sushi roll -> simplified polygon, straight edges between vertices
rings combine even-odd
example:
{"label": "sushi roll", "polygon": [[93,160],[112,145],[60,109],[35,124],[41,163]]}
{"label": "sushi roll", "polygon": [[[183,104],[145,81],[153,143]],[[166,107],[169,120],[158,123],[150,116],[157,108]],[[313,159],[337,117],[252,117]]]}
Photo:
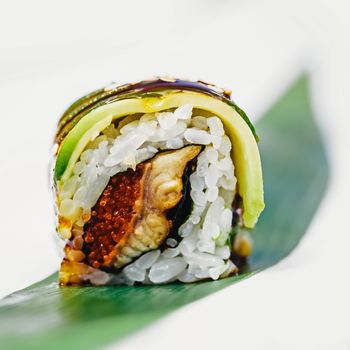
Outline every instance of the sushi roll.
{"label": "sushi roll", "polygon": [[71,105],[59,120],[55,137],[52,175],[58,235],[61,239],[64,255],[60,269],[59,277],[61,285],[160,284],[177,281],[187,283],[210,279],[215,280],[238,273],[241,263],[247,259],[252,248],[248,230],[254,227],[264,207],[262,171],[255,130],[245,113],[230,99],[230,92],[201,81],[194,82],[169,78],[159,78],[120,86],[112,85],[89,94]]}

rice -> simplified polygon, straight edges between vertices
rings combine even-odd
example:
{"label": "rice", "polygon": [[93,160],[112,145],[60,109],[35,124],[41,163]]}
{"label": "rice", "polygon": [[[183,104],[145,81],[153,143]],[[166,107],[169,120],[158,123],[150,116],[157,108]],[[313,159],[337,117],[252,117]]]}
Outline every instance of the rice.
{"label": "rice", "polygon": [[[75,164],[71,178],[65,182],[60,191],[59,214],[75,221],[73,229],[81,232],[85,222],[89,221],[91,210],[107,185],[111,177],[130,168],[135,169],[138,164],[151,158],[160,150],[178,149],[190,144],[199,144],[205,147],[198,157],[196,168],[189,178],[191,190],[192,208],[191,214],[179,229],[180,241],[173,238],[167,238],[163,252],[159,249],[148,252],[125,267],[114,279],[114,283],[164,283],[177,280],[188,283],[207,278],[217,279],[236,271],[236,267],[229,259],[231,251],[229,240],[232,221],[232,211],[231,207],[237,183],[234,173],[234,167],[231,157],[231,142],[225,134],[221,120],[216,115],[208,118],[198,115],[192,116],[192,105],[186,104],[171,112],[145,114],[139,119],[134,119],[132,115],[122,120],[117,128],[112,123],[100,135],[96,134],[81,155],[79,161]],[[73,236],[80,248],[82,244],[81,235]],[[65,238],[69,238],[68,232],[60,232]],[[96,279],[101,278],[97,273]]]}

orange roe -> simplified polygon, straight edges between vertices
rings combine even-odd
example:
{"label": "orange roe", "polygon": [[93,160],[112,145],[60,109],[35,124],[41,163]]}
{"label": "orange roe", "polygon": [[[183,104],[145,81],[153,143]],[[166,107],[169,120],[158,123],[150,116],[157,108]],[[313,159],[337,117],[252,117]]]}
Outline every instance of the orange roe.
{"label": "orange roe", "polygon": [[140,197],[141,183],[144,168],[144,164],[139,164],[134,172],[130,169],[122,173],[117,174],[111,178],[108,185],[91,211],[91,219],[84,225],[84,243],[83,250],[86,256],[87,263],[94,268],[98,268],[102,266],[107,267],[112,263],[112,258],[110,254],[116,245],[131,228],[132,217],[136,214],[135,205],[136,200]]}

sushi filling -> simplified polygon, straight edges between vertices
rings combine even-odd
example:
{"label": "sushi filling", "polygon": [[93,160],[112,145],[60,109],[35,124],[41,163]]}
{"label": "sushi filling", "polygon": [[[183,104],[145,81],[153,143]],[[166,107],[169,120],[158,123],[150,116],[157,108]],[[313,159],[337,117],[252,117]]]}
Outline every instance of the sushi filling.
{"label": "sushi filling", "polygon": [[[203,111],[193,110],[191,105],[184,105],[176,109],[158,113],[127,116],[116,125],[111,124],[91,141],[80,156],[71,176],[58,190],[59,235],[67,241],[65,250],[66,256],[62,264],[60,277],[63,284],[89,282],[93,284],[118,283],[132,284],[136,282],[147,283],[164,283],[177,280],[187,283],[209,278],[214,280],[236,272],[237,268],[230,259],[234,250],[248,252],[251,241],[241,233],[233,246],[232,241],[233,203],[236,191],[236,181],[231,154],[231,143],[225,132],[220,119]],[[161,224],[162,237],[154,245],[143,242],[139,246],[133,241],[122,239],[125,232],[135,235],[138,231],[136,220],[140,221],[140,214],[135,215],[135,203],[142,202],[142,178],[146,166],[162,155],[163,151],[179,152],[187,149],[191,145],[200,145],[200,150],[185,162],[181,174],[181,196],[162,213],[165,219]],[[183,214],[186,199],[188,212],[188,197],[190,197],[190,212],[186,219]],[[170,177],[157,185],[167,187],[174,179]],[[163,166],[159,174],[172,167],[170,163]],[[187,175],[187,186],[183,189],[182,183]],[[192,161],[189,172],[186,164]],[[187,197],[183,198],[187,187]],[[157,207],[156,213],[163,211]],[[171,230],[174,223],[177,229]]]}
{"label": "sushi filling", "polygon": [[111,178],[109,184],[92,210],[92,217],[84,227],[85,237],[85,248],[89,264],[96,268],[102,267],[111,269],[120,268],[127,264],[143,253],[159,247],[167,236],[172,225],[172,220],[167,217],[169,211],[177,206],[183,196],[182,191],[183,187],[182,176],[188,162],[192,160],[199,154],[201,147],[192,145],[178,150],[162,152],[149,161],[139,164],[135,171],[131,170],[117,174]]}

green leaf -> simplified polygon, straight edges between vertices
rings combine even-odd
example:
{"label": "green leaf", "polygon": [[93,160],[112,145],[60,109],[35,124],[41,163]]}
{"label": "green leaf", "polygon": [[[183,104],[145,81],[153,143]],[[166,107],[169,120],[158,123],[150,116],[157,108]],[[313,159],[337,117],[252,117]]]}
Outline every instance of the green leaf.
{"label": "green leaf", "polygon": [[307,77],[301,77],[257,125],[261,141],[260,146],[265,178],[266,207],[253,234],[255,244],[248,271],[241,275],[218,281],[187,285],[175,284],[161,286],[113,287],[72,287],[60,288],[57,284],[57,274],[5,298],[0,304],[0,343],[2,349],[51,349],[78,348],[93,349],[98,348],[131,333],[190,302],[197,300],[250,276],[263,269],[276,263],[291,252],[303,236],[321,200],[325,190],[328,176],[328,166],[319,132],[312,117],[307,90]]}

